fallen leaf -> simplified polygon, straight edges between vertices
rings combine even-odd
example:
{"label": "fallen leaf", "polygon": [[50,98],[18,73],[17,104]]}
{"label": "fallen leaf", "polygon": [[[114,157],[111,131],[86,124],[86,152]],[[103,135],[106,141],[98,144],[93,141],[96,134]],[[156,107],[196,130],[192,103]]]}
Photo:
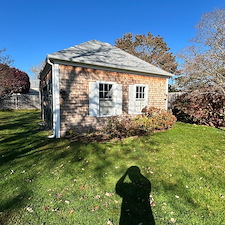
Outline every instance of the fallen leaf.
{"label": "fallen leaf", "polygon": [[71,208],[70,213],[72,213],[76,210],[72,209]]}
{"label": "fallen leaf", "polygon": [[113,225],[113,223],[110,219],[107,221],[107,225]]}
{"label": "fallen leaf", "polygon": [[62,196],[61,192],[60,194],[59,192],[57,195],[58,198],[61,198]]}
{"label": "fallen leaf", "polygon": [[84,200],[88,198],[86,196],[82,196],[81,195],[80,200]]}
{"label": "fallen leaf", "polygon": [[46,211],[50,210],[50,207],[49,206],[45,206],[44,209]]}
{"label": "fallen leaf", "polygon": [[93,212],[99,209],[100,207],[98,205],[96,206],[93,208],[92,208],[91,212]]}
{"label": "fallen leaf", "polygon": [[172,218],[170,219],[170,223],[175,223],[176,221],[176,219]]}
{"label": "fallen leaf", "polygon": [[151,202],[153,203],[149,204],[153,207],[156,206],[155,202]]}
{"label": "fallen leaf", "polygon": [[100,199],[102,197],[99,195],[97,195],[93,198],[96,199]]}
{"label": "fallen leaf", "polygon": [[31,213],[33,213],[33,211],[32,207],[27,207],[26,210]]}
{"label": "fallen leaf", "polygon": [[109,197],[111,197],[115,194],[113,193],[109,193],[107,191],[105,195]]}
{"label": "fallen leaf", "polygon": [[56,209],[52,209],[52,213],[53,212],[59,211],[59,208],[54,208]]}
{"label": "fallen leaf", "polygon": [[88,187],[88,185],[82,185],[84,186],[80,186],[80,190],[81,188],[82,190]]}
{"label": "fallen leaf", "polygon": [[32,179],[27,179],[24,181],[31,183],[32,181]]}

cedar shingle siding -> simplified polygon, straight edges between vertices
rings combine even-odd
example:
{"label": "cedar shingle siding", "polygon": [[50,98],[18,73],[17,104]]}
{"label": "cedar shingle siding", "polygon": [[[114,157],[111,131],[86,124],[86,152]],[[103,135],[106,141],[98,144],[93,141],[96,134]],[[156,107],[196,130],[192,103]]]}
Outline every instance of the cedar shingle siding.
{"label": "cedar shingle siding", "polygon": [[166,87],[167,83],[165,78],[154,77],[107,71],[101,70],[91,69],[79,67],[74,67],[70,66],[60,65],[59,67],[60,81],[60,104],[61,135],[63,136],[65,132],[73,128],[80,132],[87,131],[91,129],[99,129],[103,127],[108,119],[107,117],[95,117],[89,116],[89,82],[100,81],[114,82],[122,84],[122,108],[123,116],[127,116],[128,110],[129,89],[129,85],[134,84],[146,84],[149,86],[148,97],[148,106],[153,106],[159,108],[165,109],[167,96],[166,95],[167,88]]}

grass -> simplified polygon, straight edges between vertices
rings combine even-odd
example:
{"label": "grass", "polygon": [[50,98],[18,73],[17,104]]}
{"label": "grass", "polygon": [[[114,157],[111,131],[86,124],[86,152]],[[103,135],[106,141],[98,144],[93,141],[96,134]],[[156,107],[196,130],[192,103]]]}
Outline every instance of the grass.
{"label": "grass", "polygon": [[15,224],[44,224],[48,225],[67,224],[97,225],[106,224],[110,219],[115,225],[119,223],[121,199],[115,192],[115,184],[129,167],[133,165],[138,166],[143,174],[151,181],[152,187],[151,195],[153,196],[155,205],[152,209],[154,216],[157,225],[174,224],[195,225],[217,225],[225,224],[225,213],[224,209],[225,199],[225,131],[209,127],[177,123],[173,129],[144,137],[136,138],[128,138],[121,141],[113,141],[105,143],[96,143],[82,144],[63,139],[47,139],[48,132],[40,130],[38,125],[40,112],[36,111],[6,111],[0,113],[0,185],[1,189],[0,202],[0,224],[6,225]]}

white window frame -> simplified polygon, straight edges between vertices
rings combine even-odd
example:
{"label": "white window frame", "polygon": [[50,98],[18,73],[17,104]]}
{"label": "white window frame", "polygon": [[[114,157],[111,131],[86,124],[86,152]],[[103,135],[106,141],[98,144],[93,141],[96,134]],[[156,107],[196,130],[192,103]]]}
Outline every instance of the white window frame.
{"label": "white window frame", "polygon": [[[89,114],[90,116],[99,117],[109,117],[119,115],[123,114],[122,113],[122,85],[115,82],[103,81],[98,81],[94,82],[89,82]],[[100,115],[100,103],[99,88],[100,84],[112,84],[112,100],[114,107],[113,114],[111,115]]]}
{"label": "white window frame", "polygon": [[[128,110],[128,114],[142,114],[142,112],[141,111],[137,109],[137,105],[140,104],[140,101],[143,101],[143,108],[148,105],[148,85],[144,84],[132,84],[134,85],[129,85],[129,97]],[[137,92],[137,87],[144,87],[144,98],[137,98],[136,94]]]}
{"label": "white window frame", "polygon": [[[99,81],[99,117],[107,117],[114,116],[115,114],[115,92],[114,94],[115,90],[114,90],[115,88],[114,87],[116,83],[115,82],[111,82],[103,81],[104,82]],[[101,100],[103,102],[107,101],[111,102],[113,106],[112,105],[112,110],[113,110],[112,114],[101,114],[100,104]],[[107,85],[112,85],[111,90],[110,89],[111,93],[111,98],[100,98],[100,87],[101,83],[104,87],[105,83]],[[103,89],[104,91],[104,88]]]}

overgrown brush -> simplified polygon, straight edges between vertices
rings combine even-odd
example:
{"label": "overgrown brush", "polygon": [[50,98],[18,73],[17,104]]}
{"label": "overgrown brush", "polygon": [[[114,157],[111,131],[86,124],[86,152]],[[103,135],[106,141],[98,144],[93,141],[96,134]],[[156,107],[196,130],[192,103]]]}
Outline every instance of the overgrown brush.
{"label": "overgrown brush", "polygon": [[105,129],[105,133],[109,134],[111,138],[120,138],[132,136],[142,136],[155,131],[165,130],[170,128],[174,125],[176,121],[176,117],[174,116],[170,113],[164,110],[152,107],[148,108],[146,107],[142,110],[143,114],[132,117],[124,118],[118,117],[114,117],[110,118],[107,125]]}
{"label": "overgrown brush", "polygon": [[206,92],[202,93],[199,91],[193,91],[195,92],[188,93],[182,94],[184,95],[179,96],[173,104],[173,112],[177,119],[182,122],[193,123],[201,125],[204,125],[216,127],[225,127],[225,96],[217,93]]}
{"label": "overgrown brush", "polygon": [[74,141],[85,142],[98,142],[107,141],[115,138],[120,139],[133,136],[143,136],[155,131],[162,131],[167,129],[172,128],[176,121],[176,117],[172,115],[173,114],[164,110],[151,107],[149,108],[145,107],[142,111],[142,115],[130,116],[132,115],[124,116],[114,116],[109,118],[106,127],[101,130],[91,132],[87,133],[79,133],[74,130],[69,130],[67,137]]}

